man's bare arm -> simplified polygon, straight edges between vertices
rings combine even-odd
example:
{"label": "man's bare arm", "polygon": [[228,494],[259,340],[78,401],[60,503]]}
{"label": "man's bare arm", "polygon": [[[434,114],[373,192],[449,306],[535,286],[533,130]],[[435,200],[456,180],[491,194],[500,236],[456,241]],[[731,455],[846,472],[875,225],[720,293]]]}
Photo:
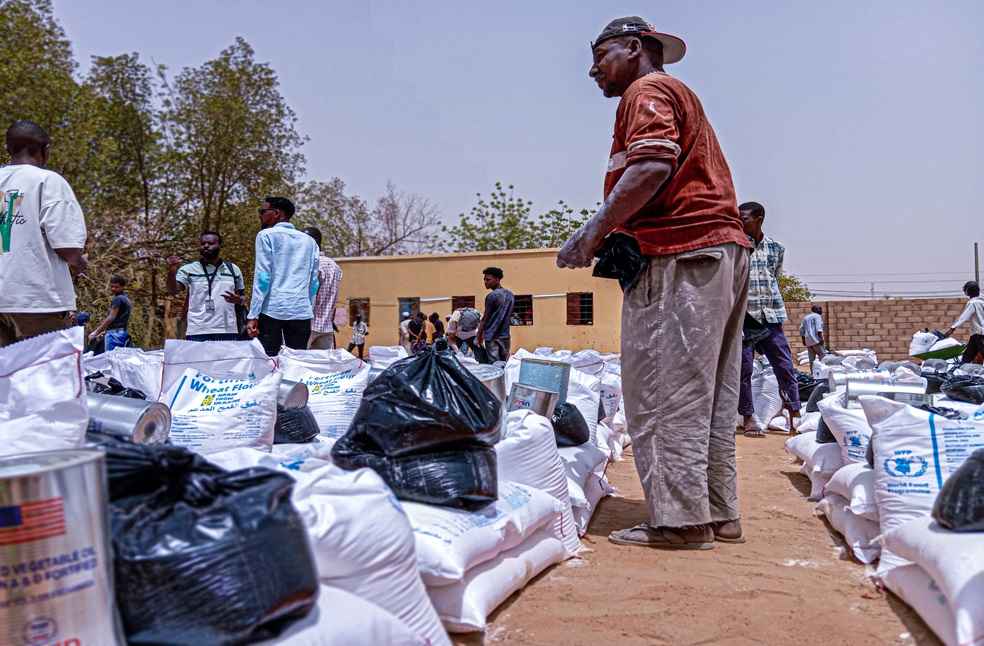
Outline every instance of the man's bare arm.
{"label": "man's bare arm", "polygon": [[595,252],[601,245],[605,237],[615,229],[625,224],[649,202],[672,174],[673,168],[669,162],[659,159],[651,159],[638,162],[629,166],[623,174],[599,211],[568,240],[558,255],[557,263],[559,267],[577,268],[590,266]]}
{"label": "man's bare arm", "polygon": [[83,273],[87,268],[87,260],[81,248],[60,248],[55,250],[56,254],[71,267],[75,274]]}

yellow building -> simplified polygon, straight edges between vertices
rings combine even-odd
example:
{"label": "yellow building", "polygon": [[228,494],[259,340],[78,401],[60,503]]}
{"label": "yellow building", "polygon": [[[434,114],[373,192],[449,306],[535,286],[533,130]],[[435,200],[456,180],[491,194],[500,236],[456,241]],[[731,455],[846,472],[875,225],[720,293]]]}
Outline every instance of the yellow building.
{"label": "yellow building", "polygon": [[[369,323],[368,345],[396,345],[399,340],[399,325],[402,312],[437,312],[443,320],[457,307],[473,306],[482,312],[486,293],[482,271],[489,266],[499,266],[504,272],[503,286],[515,293],[516,303],[511,337],[513,350],[524,347],[530,350],[543,346],[575,350],[590,348],[603,352],[618,352],[620,345],[620,318],[622,295],[617,281],[593,278],[590,269],[562,270],[555,267],[557,249],[524,250],[407,256],[359,257],[336,259],[343,271],[338,305],[348,310],[349,320],[360,310]],[[351,327],[342,325],[337,344],[344,348],[350,339]]]}

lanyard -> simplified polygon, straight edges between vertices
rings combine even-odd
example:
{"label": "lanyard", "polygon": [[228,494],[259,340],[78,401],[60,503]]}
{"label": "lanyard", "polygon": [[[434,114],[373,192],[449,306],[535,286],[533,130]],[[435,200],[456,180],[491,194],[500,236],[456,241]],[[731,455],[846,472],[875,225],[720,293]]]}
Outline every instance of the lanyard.
{"label": "lanyard", "polygon": [[204,274],[208,283],[208,300],[212,300],[212,292],[213,282],[220,270],[220,265],[216,265],[215,271],[210,275],[209,274],[205,264],[202,262],[200,262]]}

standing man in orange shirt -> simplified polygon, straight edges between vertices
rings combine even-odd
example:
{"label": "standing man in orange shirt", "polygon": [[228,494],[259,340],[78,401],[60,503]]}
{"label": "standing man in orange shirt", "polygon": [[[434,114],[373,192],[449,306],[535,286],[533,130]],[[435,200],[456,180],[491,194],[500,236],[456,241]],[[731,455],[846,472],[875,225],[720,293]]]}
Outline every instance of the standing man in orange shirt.
{"label": "standing man in orange shirt", "polygon": [[661,33],[640,17],[612,20],[592,44],[593,62],[589,72],[606,97],[620,97],[605,185],[603,207],[560,249],[557,266],[572,268],[589,267],[611,232],[628,233],[637,243],[645,262],[632,280],[622,281],[625,292],[622,315],[622,375],[627,416],[637,467],[649,511],[648,522],[611,533],[609,540],[619,544],[688,549],[711,549],[715,540],[742,542],[737,493],[734,428],[738,401],[742,325],[747,303],[749,244],[741,225],[730,170],[698,97],[682,82],[664,72],[663,65],[681,60],[687,48],[681,38]]}

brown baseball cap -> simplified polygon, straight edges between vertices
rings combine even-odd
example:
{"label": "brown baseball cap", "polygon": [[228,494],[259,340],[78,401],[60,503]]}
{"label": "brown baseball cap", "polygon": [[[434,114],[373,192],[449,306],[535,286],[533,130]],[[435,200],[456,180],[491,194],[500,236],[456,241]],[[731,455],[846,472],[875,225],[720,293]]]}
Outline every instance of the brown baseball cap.
{"label": "brown baseball cap", "polygon": [[686,44],[682,39],[676,36],[656,31],[656,27],[639,16],[632,16],[615,19],[611,21],[591,44],[592,50],[604,41],[614,38],[626,36],[636,36],[642,38],[654,38],[662,44],[664,64],[670,64],[678,62],[683,58],[686,52]]}

